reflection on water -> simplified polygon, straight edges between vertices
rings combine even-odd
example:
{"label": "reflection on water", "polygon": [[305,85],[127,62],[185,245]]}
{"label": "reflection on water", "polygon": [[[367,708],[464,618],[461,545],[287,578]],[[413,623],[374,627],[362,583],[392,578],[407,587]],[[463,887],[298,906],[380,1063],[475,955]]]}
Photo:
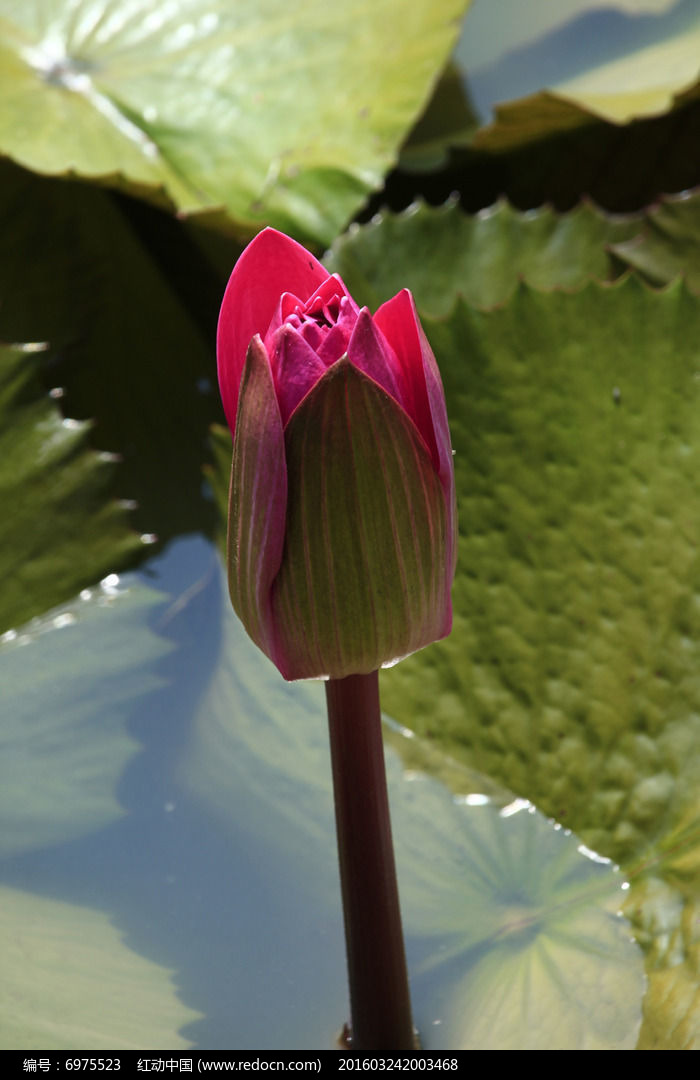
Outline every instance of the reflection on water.
{"label": "reflection on water", "polygon": [[[348,1013],[344,952],[322,687],[318,684],[287,684],[246,638],[228,607],[217,555],[203,540],[177,541],[141,573],[124,579],[125,591],[106,606],[79,599],[63,619],[12,654],[0,647],[0,678],[12,689],[3,707],[3,727],[14,739],[11,798],[0,799],[14,841],[0,867],[0,884],[31,896],[0,929],[38,943],[31,1014],[15,1016],[1,1036],[5,1047],[23,1046],[33,1023],[44,1033],[61,1027],[33,909],[54,928],[49,948],[83,922],[97,963],[78,966],[65,977],[75,1001],[96,994],[100,970],[111,963],[122,972],[121,988],[133,970],[135,1000],[147,964],[149,992],[139,1013],[153,1015],[150,1027],[106,1006],[103,1026],[93,1023],[80,1048],[133,1045],[163,1048],[163,1031],[172,1030],[172,1048],[186,1041],[201,1049],[330,1048]],[[551,1044],[553,1027],[568,1048],[635,1045],[643,983],[639,953],[620,917],[621,874],[579,853],[576,841],[526,806],[511,814],[476,788],[456,797],[416,767],[416,739],[411,740],[411,771],[406,773],[395,750],[388,750],[388,768],[415,1013],[425,1047]]]}

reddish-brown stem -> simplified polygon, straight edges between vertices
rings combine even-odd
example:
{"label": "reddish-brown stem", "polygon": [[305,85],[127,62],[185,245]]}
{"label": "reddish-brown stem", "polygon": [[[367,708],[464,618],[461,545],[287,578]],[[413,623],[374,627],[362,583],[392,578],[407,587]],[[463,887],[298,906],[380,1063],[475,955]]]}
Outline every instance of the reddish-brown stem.
{"label": "reddish-brown stem", "polygon": [[326,685],[342,896],[343,901],[352,1021],[352,1049],[363,1053],[371,1051],[405,1051],[414,1049],[413,1027],[392,840],[381,727],[378,672],[329,680]]}

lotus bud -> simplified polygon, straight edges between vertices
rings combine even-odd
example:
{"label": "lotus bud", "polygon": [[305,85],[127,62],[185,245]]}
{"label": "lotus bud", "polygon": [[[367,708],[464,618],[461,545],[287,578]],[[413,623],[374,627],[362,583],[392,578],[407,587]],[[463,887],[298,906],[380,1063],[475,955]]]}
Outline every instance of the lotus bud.
{"label": "lotus bud", "polygon": [[229,506],[228,566],[231,600],[249,635],[287,678],[338,677],[375,671],[447,635],[452,627],[451,589],[457,553],[454,474],[444,394],[437,364],[420,325],[411,293],[404,289],[372,314],[358,307],[337,275],[332,275],[300,244],[272,229],[264,229],[245,249],[235,266],[225,293],[218,324],[217,349],[221,395],[234,443]]}

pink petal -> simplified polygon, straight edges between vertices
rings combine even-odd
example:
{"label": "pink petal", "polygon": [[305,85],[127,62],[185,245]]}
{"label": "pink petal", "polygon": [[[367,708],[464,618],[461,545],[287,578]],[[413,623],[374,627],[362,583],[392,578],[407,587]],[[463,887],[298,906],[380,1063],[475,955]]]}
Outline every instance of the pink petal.
{"label": "pink petal", "polygon": [[358,310],[353,300],[348,295],[341,298],[339,315],[336,323],[327,333],[323,341],[318,348],[318,354],[325,365],[329,366],[337,361],[347,350],[350,338],[358,317]]}
{"label": "pink petal", "polygon": [[294,328],[284,324],[277,332],[273,340],[274,344],[273,363],[276,390],[283,426],[287,421],[297,404],[325,373],[326,367],[314,350]]}
{"label": "pink petal", "polygon": [[451,522],[448,532],[450,547],[448,557],[454,573],[457,551],[457,528],[454,468],[444,390],[436,360],[420,323],[412,295],[408,289],[404,289],[378,309],[374,316],[375,323],[382,331],[394,349],[401,371],[401,383],[407,402],[406,408],[426,442],[442,485]]}
{"label": "pink petal", "polygon": [[336,297],[340,299],[347,297],[353,306],[355,313],[357,313],[358,309],[347,290],[341,278],[337,274],[333,274],[318,288],[305,304],[305,311],[312,311],[320,310]]}
{"label": "pink petal", "polygon": [[295,327],[311,349],[317,352],[323,344],[325,335],[322,329],[313,320],[306,320],[301,323],[299,327]]}
{"label": "pink petal", "polygon": [[253,239],[237,261],[227,285],[220,314],[217,335],[217,349],[220,390],[229,426],[234,431],[240,381],[248,345],[256,333],[264,335],[274,315],[283,293],[290,292],[304,299],[312,295],[329,276],[323,266],[300,244],[271,228],[266,228]]}
{"label": "pink petal", "polygon": [[407,403],[407,409],[430,449],[436,468],[441,475],[452,470],[451,451],[444,394],[435,358],[422,330],[410,290],[404,289],[377,310],[374,320],[394,349],[400,368],[400,377]]}
{"label": "pink petal", "polygon": [[255,336],[249,347],[241,380],[240,407],[234,441],[229,510],[227,559],[231,600],[252,639],[273,661],[277,662],[276,636],[271,606],[272,585],[281,565],[284,545],[287,498],[287,471],[282,424],[267,353],[259,336]]}
{"label": "pink petal", "polygon": [[274,314],[265,332],[261,330],[260,333],[269,354],[272,350],[272,340],[275,332],[297,308],[303,310],[304,302],[292,293],[284,292],[280,298]]}
{"label": "pink petal", "polygon": [[347,348],[348,359],[358,369],[368,375],[391,395],[397,403],[405,407],[404,397],[399,382],[401,371],[395,353],[374,321],[367,308],[362,308],[359,314]]}

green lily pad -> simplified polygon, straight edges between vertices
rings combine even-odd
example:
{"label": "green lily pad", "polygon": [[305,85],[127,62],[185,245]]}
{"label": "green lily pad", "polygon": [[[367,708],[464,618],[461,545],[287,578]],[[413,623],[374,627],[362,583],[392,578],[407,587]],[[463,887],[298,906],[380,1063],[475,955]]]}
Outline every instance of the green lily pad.
{"label": "green lily pad", "polygon": [[[475,145],[492,150],[503,150],[533,139],[539,139],[586,125],[596,118],[615,124],[625,124],[640,118],[662,115],[698,93],[700,66],[697,58],[700,41],[700,13],[694,4],[678,4],[673,12],[655,18],[635,19],[611,11],[592,13],[571,23],[550,40],[544,39],[549,56],[561,57],[565,66],[568,58],[573,70],[554,81],[539,83],[538,92],[496,107],[494,122],[476,134]],[[605,40],[598,60],[595,46],[586,50],[581,44],[594,26],[598,27],[596,41]],[[526,56],[530,55],[534,73],[543,68],[537,57],[537,42],[529,41]],[[586,62],[583,69],[573,54],[577,38]],[[524,58],[513,55],[512,62],[522,67]]]}
{"label": "green lily pad", "polygon": [[682,274],[691,288],[696,292],[700,291],[700,192],[694,191],[666,197],[645,214],[643,226],[637,234],[627,239],[612,242],[611,250],[619,259],[642,274],[653,284],[664,285]]}
{"label": "green lily pad", "polygon": [[700,1050],[700,959],[696,945],[690,960],[685,960],[661,971],[651,973],[646,1022],[638,1046],[639,1050]]}
{"label": "green lily pad", "polygon": [[102,456],[86,448],[89,424],[63,417],[55,401],[41,389],[38,376],[40,350],[30,346],[2,346],[0,352],[0,500],[5,509],[0,524],[0,562],[3,584],[0,606],[0,631],[15,627],[128,561],[143,547],[138,537],[128,529],[126,509],[109,496],[108,484],[112,471],[109,454]]}
{"label": "green lily pad", "polygon": [[458,570],[454,591],[455,624],[451,637],[385,674],[386,705],[394,715],[412,716],[411,725],[439,740],[446,750],[535,802],[547,813],[575,829],[591,847],[620,861],[641,856],[653,841],[659,841],[689,806],[699,813],[700,762],[691,750],[699,734],[695,655],[700,637],[694,601],[700,570],[694,539],[700,526],[695,459],[700,443],[696,398],[700,392],[695,342],[700,323],[700,302],[680,284],[659,295],[630,278],[609,286],[590,285],[578,293],[537,293],[523,285],[506,306],[480,313],[459,302],[449,320],[425,324],[441,366],[453,432],[461,534]]}
{"label": "green lily pad", "polygon": [[[219,664],[199,705],[179,770],[181,783],[226,822],[230,822],[231,792],[235,788],[238,815],[245,798],[245,820],[255,822],[256,842],[274,846],[282,863],[290,860],[305,869],[301,879],[316,896],[336,897],[337,872],[332,844],[333,808],[325,705],[321,684],[310,681],[286,683],[269,660],[252,643],[229,605],[223,567],[220,588],[226,598],[222,623],[222,641]],[[288,840],[290,825],[299,840],[293,844]],[[257,814],[256,805],[265,802],[266,814]]]}
{"label": "green lily pad", "polygon": [[[214,341],[216,306],[224,284],[216,270],[189,243],[181,224],[147,207],[121,199],[94,186],[37,177],[7,162],[0,162],[0,336],[9,341],[48,341],[50,380],[66,389],[62,401],[70,416],[94,418],[93,444],[121,456],[117,491],[134,507],[133,521],[143,535],[156,534],[164,542],[175,532],[189,531],[206,525],[206,508],[201,497],[201,448],[211,419],[220,415],[220,402],[213,392],[215,373]],[[67,592],[49,599],[44,609],[100,578],[101,572],[85,573]],[[206,282],[211,309],[202,320],[194,310],[199,282]],[[186,271],[190,288],[177,289]],[[72,507],[67,501],[60,512],[67,516]],[[82,533],[75,524],[75,544]]]}
{"label": "green lily pad", "polygon": [[421,311],[434,316],[448,315],[458,294],[475,306],[491,306],[508,300],[522,279],[539,288],[577,288],[593,277],[605,279],[617,276],[621,264],[610,256],[607,246],[636,235],[640,227],[640,217],[607,215],[587,202],[565,215],[546,207],[522,213],[503,200],[471,217],[450,202],[438,209],[417,203],[402,215],[383,214],[368,225],[354,229],[337,239],[324,261],[331,271],[339,273],[357,301],[375,309],[405,286],[410,288]]}
{"label": "green lily pad", "polygon": [[397,20],[394,0],[381,0],[370,9],[355,1],[332,13],[320,0],[283,11],[275,0],[231,4],[221,0],[180,0],[154,9],[150,0],[50,0],[36,7],[5,0],[0,5],[0,150],[29,169],[51,175],[71,173],[104,181],[189,211],[225,207],[237,231],[249,234],[268,221],[317,243],[329,242],[393,163],[400,141],[420,111],[456,37],[466,0],[447,0],[413,6]]}
{"label": "green lily pad", "polygon": [[[384,706],[465,765],[491,775],[577,832],[589,846],[633,870],[630,904],[636,926],[651,918],[643,892],[649,874],[673,886],[680,873],[685,883],[672,910],[676,937],[698,893],[700,837],[699,689],[696,677],[700,636],[695,600],[700,584],[696,539],[700,526],[695,458],[700,449],[697,401],[700,383],[695,344],[700,327],[700,301],[680,282],[660,294],[631,277],[605,287],[590,284],[578,293],[538,293],[523,285],[507,304],[488,312],[475,311],[459,300],[449,318],[424,322],[441,365],[453,435],[460,521],[460,552],[454,592],[455,620],[452,636],[383,675]],[[696,1037],[692,936],[671,955],[654,951],[669,929],[647,932],[651,986],[640,1044],[661,1042],[678,1049]]]}
{"label": "green lily pad", "polygon": [[0,940],[3,958],[3,978],[0,993],[0,1047],[5,1050],[39,1051],[54,1050],[86,1050],[184,1049],[191,1045],[178,1032],[183,1026],[198,1018],[198,1014],[178,1000],[172,973],[130,949],[105,914],[89,908],[48,899],[3,886],[0,890]]}
{"label": "green lily pad", "polygon": [[146,617],[163,598],[151,589],[121,586],[116,575],[110,575],[96,588],[84,590],[79,600],[0,638],[0,681],[2,689],[0,816],[4,824],[0,837],[0,855],[16,854],[91,833],[124,814],[115,791],[125,766],[140,746],[126,730],[127,704],[160,685],[153,666],[169,649],[167,642],[147,628]]}
{"label": "green lily pad", "polygon": [[[698,878],[684,886],[652,874],[636,883],[625,910],[634,927],[636,937],[647,950],[648,989],[645,1000],[644,1021],[638,1045],[638,1049],[700,1050],[700,942],[698,938]],[[696,829],[694,854],[697,862],[698,845]],[[666,871],[668,878],[672,876],[667,865]]]}
{"label": "green lily pad", "polygon": [[399,167],[405,170],[422,172],[436,169],[445,165],[449,158],[449,151],[454,147],[468,145],[479,125],[469,99],[464,79],[457,65],[451,61],[443,72],[423,113],[419,118],[401,148]]}
{"label": "green lily pad", "polygon": [[658,114],[669,110],[682,95],[696,90],[700,71],[698,60],[698,47],[700,43],[700,16],[696,11],[694,25],[686,26],[670,40],[653,43],[637,49],[633,53],[559,84],[555,89],[557,94],[565,99],[572,100],[592,113],[615,123],[625,123],[634,118]]}
{"label": "green lily pad", "polygon": [[[699,89],[700,63],[687,81],[696,59],[700,17],[696,4],[682,1],[651,12],[650,5],[553,3],[549,0],[529,0],[526,21],[518,0],[501,0],[470,9],[454,59],[464,72],[465,91],[482,115],[497,101],[495,121],[477,130],[467,146],[463,137],[453,138],[451,159],[440,173],[418,179],[410,173],[410,161],[400,163],[404,171],[390,175],[386,201],[400,209],[421,193],[437,204],[456,191],[464,208],[474,212],[505,195],[521,209],[548,204],[567,211],[584,196],[615,212],[638,211],[653,202],[661,192],[681,191],[698,185],[696,136],[700,104]],[[607,80],[603,97],[596,84],[604,75]],[[647,57],[647,50],[661,50],[659,57]]]}
{"label": "green lily pad", "polygon": [[[412,774],[395,791],[393,802],[404,916],[409,932],[432,933],[440,945],[424,963],[429,972],[438,964],[449,987],[436,1017],[443,1026],[438,1045],[480,1050],[634,1049],[639,1034],[645,986],[642,954],[620,912],[626,886],[619,871],[583,848],[574,836],[546,821],[521,799],[499,809],[483,795],[451,800],[444,788],[424,776]],[[413,978],[420,988],[421,969]]]}
{"label": "green lily pad", "polygon": [[[678,6],[678,0],[560,0],[555,6],[548,0],[530,0],[526,21],[522,16],[521,0],[498,0],[498,4],[479,4],[470,11],[456,54],[468,72],[491,71],[498,65],[504,75],[507,68],[528,66],[535,69],[548,63],[557,69],[591,65],[591,52],[598,60],[602,54],[608,58],[620,49],[620,40],[629,48],[629,40],[655,35],[657,41],[663,36],[664,17]],[[612,43],[599,33],[604,27],[613,28]],[[520,96],[509,92],[500,96],[500,100]],[[557,44],[561,55],[552,55]],[[576,41],[572,42],[570,36],[577,31]]]}

